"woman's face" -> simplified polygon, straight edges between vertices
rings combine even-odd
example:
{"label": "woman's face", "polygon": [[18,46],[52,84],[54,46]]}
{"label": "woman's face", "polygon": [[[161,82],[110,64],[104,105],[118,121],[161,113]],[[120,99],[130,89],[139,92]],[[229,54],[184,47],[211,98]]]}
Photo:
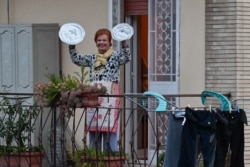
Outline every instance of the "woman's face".
{"label": "woman's face", "polygon": [[111,44],[109,41],[108,36],[105,34],[101,35],[100,34],[97,38],[96,43],[96,45],[98,49],[99,53],[103,54],[110,48]]}

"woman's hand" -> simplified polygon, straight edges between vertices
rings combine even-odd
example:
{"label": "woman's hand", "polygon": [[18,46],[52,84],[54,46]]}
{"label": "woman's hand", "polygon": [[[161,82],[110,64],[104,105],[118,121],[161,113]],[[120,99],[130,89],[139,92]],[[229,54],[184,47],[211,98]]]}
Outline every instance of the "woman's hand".
{"label": "woman's hand", "polygon": [[69,49],[75,49],[75,45],[69,45]]}
{"label": "woman's hand", "polygon": [[122,48],[128,48],[129,47],[127,43],[125,42],[127,41],[123,41],[121,42],[122,44]]}

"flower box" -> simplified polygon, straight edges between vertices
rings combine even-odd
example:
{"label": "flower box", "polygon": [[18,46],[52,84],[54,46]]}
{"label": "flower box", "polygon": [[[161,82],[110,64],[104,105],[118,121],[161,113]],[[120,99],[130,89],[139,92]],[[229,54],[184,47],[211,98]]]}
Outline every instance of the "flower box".
{"label": "flower box", "polygon": [[87,73],[84,72],[84,67],[82,67],[81,75],[73,76],[68,75],[66,76],[58,76],[54,74],[51,74],[47,77],[49,78],[49,82],[45,83],[36,83],[35,88],[36,98],[39,104],[43,106],[50,107],[52,106],[55,107],[59,106],[65,108],[72,108],[95,107],[99,105],[98,100],[98,96],[106,94],[107,90],[107,88],[99,82],[91,83],[84,81],[84,77]]}
{"label": "flower box", "polygon": [[0,157],[0,166],[7,167],[16,167],[20,166],[23,167],[40,167],[42,165],[42,161],[44,156],[41,152],[20,152],[16,153],[12,153],[5,155],[6,154],[1,154]]}

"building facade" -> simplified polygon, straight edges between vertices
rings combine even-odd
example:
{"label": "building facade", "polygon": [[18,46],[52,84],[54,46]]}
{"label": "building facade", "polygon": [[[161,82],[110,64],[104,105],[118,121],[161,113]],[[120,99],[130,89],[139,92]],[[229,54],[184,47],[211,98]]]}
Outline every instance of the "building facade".
{"label": "building facade", "polygon": [[[132,60],[129,64],[121,68],[121,80],[120,84],[124,93],[142,93],[148,90],[155,91],[166,95],[173,94],[168,99],[172,103],[181,107],[188,105],[193,106],[202,106],[200,98],[192,94],[199,94],[204,90],[210,90],[222,93],[231,93],[232,99],[239,99],[235,101],[246,110],[250,107],[249,76],[249,65],[250,61],[249,50],[249,20],[248,20],[250,1],[246,0],[136,0],[74,0],[74,2],[63,0],[20,0],[16,1],[10,0],[0,0],[0,24],[25,24],[56,23],[60,26],[68,22],[76,22],[82,25],[86,31],[86,35],[83,41],[77,45],[79,52],[85,53],[94,52],[96,50],[93,37],[96,30],[102,27],[110,28],[119,23],[126,22],[132,25],[135,31],[134,36],[128,41],[133,53]],[[65,74],[70,74],[80,69],[72,64],[68,52],[68,46],[60,41],[60,46],[59,50],[60,56],[59,70]],[[246,166],[250,164],[249,150],[250,136],[247,135],[250,129],[246,126],[245,140],[246,140],[245,154]],[[155,142],[150,140],[144,143],[138,143],[138,148],[148,147]],[[113,40],[113,47],[119,50],[119,43]],[[178,97],[179,94],[190,95],[185,97]],[[214,105],[218,105],[216,101],[212,101]]]}

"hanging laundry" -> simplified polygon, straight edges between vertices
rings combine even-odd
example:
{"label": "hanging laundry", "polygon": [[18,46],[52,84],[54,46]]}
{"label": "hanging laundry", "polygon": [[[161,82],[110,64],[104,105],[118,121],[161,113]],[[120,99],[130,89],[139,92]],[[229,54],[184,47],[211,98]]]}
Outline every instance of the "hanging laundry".
{"label": "hanging laundry", "polygon": [[166,167],[177,167],[178,165],[179,156],[181,148],[181,140],[182,134],[183,124],[185,121],[185,116],[184,118],[185,112],[183,111],[173,111],[172,114],[169,115],[169,120],[167,136],[167,140],[165,149],[164,164],[163,166]]}
{"label": "hanging laundry", "polygon": [[216,142],[215,136],[216,132],[216,115],[214,110],[210,111],[198,110],[194,110],[188,107],[186,107],[185,113],[186,121],[183,127],[182,135],[181,148],[179,159],[178,167],[193,167],[197,166],[198,162],[197,155],[198,157],[198,148],[200,147],[202,155],[203,155],[203,161],[204,167],[213,167],[214,163],[215,156]]}
{"label": "hanging laundry", "polygon": [[229,161],[230,161],[230,167],[244,167],[244,122],[247,126],[247,118],[244,110],[242,109],[237,109],[237,110],[230,112],[226,112],[218,110],[217,113],[219,115],[227,120],[227,123],[218,120],[217,122],[216,135],[217,140],[216,149],[215,163],[214,167],[224,167],[226,162],[225,163],[229,148],[231,153]]}

